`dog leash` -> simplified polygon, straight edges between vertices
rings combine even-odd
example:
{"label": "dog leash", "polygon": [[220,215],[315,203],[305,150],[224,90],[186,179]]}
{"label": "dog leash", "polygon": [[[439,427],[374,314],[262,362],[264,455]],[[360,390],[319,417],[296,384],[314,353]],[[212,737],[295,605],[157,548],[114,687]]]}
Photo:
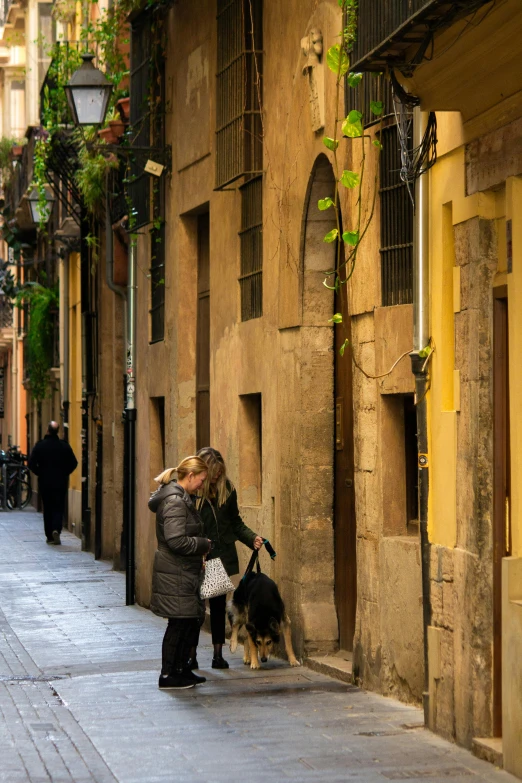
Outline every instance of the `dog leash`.
{"label": "dog leash", "polygon": [[[257,573],[261,573],[261,567],[259,561],[259,550],[254,550],[251,557],[241,581],[245,579],[247,575],[253,571],[255,564],[256,566]],[[276,553],[268,539],[263,539],[263,543],[272,560],[276,558]]]}

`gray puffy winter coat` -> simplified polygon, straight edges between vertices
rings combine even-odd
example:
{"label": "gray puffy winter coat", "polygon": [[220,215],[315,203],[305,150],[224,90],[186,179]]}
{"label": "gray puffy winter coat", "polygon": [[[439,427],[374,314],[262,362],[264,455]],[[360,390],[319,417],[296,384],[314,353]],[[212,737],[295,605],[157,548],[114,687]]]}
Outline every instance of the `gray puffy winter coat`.
{"label": "gray puffy winter coat", "polygon": [[199,595],[199,588],[203,577],[202,556],[207,553],[209,546],[208,539],[203,537],[203,524],[189,494],[177,482],[173,481],[166,485],[162,485],[151,497],[148,504],[151,511],[156,512],[156,532],[158,543],[158,548],[155,554],[152,587],[151,610],[157,615],[168,618],[204,618],[204,604]]}

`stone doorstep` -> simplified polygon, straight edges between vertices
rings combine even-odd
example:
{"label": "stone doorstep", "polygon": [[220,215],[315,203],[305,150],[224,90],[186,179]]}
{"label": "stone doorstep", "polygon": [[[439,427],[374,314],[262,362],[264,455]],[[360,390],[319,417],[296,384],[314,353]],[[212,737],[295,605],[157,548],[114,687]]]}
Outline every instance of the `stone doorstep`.
{"label": "stone doorstep", "polygon": [[338,680],[351,684],[352,682],[352,660],[353,656],[351,652],[341,650],[334,654],[322,656],[310,656],[304,659],[304,664],[314,671],[330,676]]}
{"label": "stone doorstep", "polygon": [[491,763],[500,768],[503,768],[503,749],[502,738],[474,738],[472,741],[472,753],[480,759]]}

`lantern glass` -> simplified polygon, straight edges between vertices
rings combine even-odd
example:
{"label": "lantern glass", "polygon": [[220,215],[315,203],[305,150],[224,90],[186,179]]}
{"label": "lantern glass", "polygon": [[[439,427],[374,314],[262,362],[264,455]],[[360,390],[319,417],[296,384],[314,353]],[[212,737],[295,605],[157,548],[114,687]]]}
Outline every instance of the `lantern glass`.
{"label": "lantern glass", "polygon": [[100,87],[69,87],[68,92],[69,103],[71,107],[75,124],[80,125],[101,125],[105,117],[110,96],[112,89],[112,85]]}
{"label": "lantern glass", "polygon": [[39,201],[39,193],[37,188],[34,188],[29,196],[28,200],[31,213],[31,217],[34,224],[38,225],[43,223],[47,223],[50,217],[52,211],[52,207],[55,200],[50,191],[50,189],[46,185],[46,199],[45,208]]}

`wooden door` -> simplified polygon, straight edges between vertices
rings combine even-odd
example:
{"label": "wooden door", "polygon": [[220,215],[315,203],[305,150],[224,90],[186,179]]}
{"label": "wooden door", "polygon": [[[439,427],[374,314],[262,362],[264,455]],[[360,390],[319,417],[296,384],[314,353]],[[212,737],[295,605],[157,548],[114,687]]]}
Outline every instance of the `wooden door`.
{"label": "wooden door", "polygon": [[352,381],[352,362],[351,343],[346,344],[343,357],[339,351],[346,340],[351,341],[350,319],[348,314],[346,286],[335,297],[335,312],[343,314],[343,324],[335,326],[335,414],[334,533],[335,559],[335,596],[339,625],[339,642],[341,649],[352,651],[355,628],[357,579],[356,574],[356,534],[355,511],[353,426]]}
{"label": "wooden door", "polygon": [[209,212],[197,216],[198,249],[197,268],[197,289],[198,293],[196,339],[196,445],[197,449],[210,445],[210,259],[209,226]]}
{"label": "wooden door", "polygon": [[510,485],[509,389],[508,313],[507,286],[494,288],[494,307],[493,378],[494,420],[493,425],[494,447],[493,534],[493,628],[494,636],[493,659],[493,735],[502,737],[502,558],[511,554]]}

